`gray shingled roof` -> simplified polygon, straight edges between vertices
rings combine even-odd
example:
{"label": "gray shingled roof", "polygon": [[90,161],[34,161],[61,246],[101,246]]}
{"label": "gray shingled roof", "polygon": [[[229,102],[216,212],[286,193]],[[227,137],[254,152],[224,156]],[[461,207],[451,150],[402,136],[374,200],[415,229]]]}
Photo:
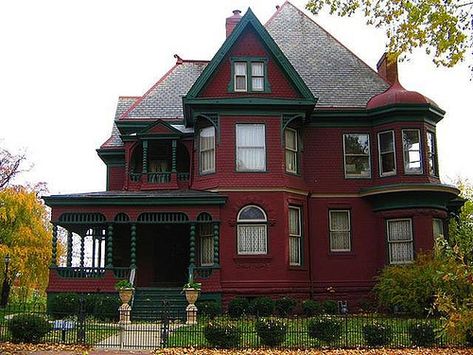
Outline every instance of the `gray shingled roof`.
{"label": "gray shingled roof", "polygon": [[318,100],[317,107],[365,107],[371,97],[385,91],[389,86],[378,74],[300,10],[290,3],[286,2],[265,26],[272,37]]}
{"label": "gray shingled roof", "polygon": [[[133,103],[137,101],[141,97],[119,97],[116,110],[115,116],[115,120],[119,119],[119,118],[126,110],[130,108]],[[120,133],[114,121],[113,125],[111,135],[109,139],[102,144],[101,148],[111,148],[122,147],[123,143],[120,137]]]}
{"label": "gray shingled roof", "polygon": [[166,75],[159,81],[154,86],[148,93],[141,98],[137,105],[130,110],[126,115],[126,119],[141,118],[183,118],[182,97],[185,96],[193,84],[200,75],[208,63],[200,61],[185,61],[181,64],[178,64]]}

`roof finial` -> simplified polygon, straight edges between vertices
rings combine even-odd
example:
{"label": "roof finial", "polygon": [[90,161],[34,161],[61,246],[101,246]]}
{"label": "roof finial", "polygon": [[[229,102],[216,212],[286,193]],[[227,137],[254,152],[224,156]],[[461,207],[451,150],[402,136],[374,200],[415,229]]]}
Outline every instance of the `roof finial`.
{"label": "roof finial", "polygon": [[279,10],[280,9],[280,5],[276,5],[276,10]]}
{"label": "roof finial", "polygon": [[183,63],[183,59],[177,54],[174,54],[174,58],[176,58],[176,64],[181,64]]}

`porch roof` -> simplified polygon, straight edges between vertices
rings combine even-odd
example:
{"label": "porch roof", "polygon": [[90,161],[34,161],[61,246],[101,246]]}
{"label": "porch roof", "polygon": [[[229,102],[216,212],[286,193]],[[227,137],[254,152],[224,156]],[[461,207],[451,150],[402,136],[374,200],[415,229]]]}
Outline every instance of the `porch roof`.
{"label": "porch roof", "polygon": [[161,190],[157,191],[107,191],[57,195],[46,196],[42,198],[49,207],[59,206],[86,205],[102,206],[107,205],[204,205],[222,205],[226,203],[227,196],[214,192],[192,190]]}

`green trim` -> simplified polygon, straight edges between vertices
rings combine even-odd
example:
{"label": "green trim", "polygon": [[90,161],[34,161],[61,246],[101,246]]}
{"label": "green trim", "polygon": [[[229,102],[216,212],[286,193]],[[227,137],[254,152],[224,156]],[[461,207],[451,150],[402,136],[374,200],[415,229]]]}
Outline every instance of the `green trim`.
{"label": "green trim", "polygon": [[360,191],[360,196],[363,197],[372,195],[385,194],[400,192],[424,191],[425,192],[440,192],[447,193],[452,195],[452,199],[456,197],[460,192],[457,188],[451,185],[442,184],[424,183],[401,183],[397,184],[384,185],[366,188],[362,188]]}
{"label": "green trim", "polygon": [[96,151],[100,159],[108,166],[124,166],[125,164],[125,151],[123,148],[111,149],[106,149],[100,148],[102,149],[96,149]]}
{"label": "green trim", "polygon": [[[230,81],[228,85],[228,92],[233,93],[271,93],[270,83],[269,83],[267,70],[268,62],[268,58],[264,57],[250,57],[247,56],[243,57],[230,57],[231,72],[231,76]],[[235,62],[245,62],[247,71],[246,73],[247,85],[247,90],[243,91],[236,91],[235,88],[234,76],[235,78],[234,66]],[[252,73],[251,64],[254,63],[263,63],[264,73],[264,85],[263,90],[253,90],[252,85]]]}

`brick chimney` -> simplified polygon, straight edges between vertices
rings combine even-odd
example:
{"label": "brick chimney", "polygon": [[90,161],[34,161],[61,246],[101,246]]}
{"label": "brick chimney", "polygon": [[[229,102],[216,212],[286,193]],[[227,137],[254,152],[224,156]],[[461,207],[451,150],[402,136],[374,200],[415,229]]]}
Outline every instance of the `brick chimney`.
{"label": "brick chimney", "polygon": [[231,34],[233,30],[240,21],[241,19],[241,11],[239,10],[233,10],[233,15],[227,18],[226,21],[226,37],[227,37]]}
{"label": "brick chimney", "polygon": [[380,76],[392,85],[394,82],[398,81],[398,75],[397,56],[394,55],[387,52],[385,52],[380,59],[377,64],[377,70]]}

